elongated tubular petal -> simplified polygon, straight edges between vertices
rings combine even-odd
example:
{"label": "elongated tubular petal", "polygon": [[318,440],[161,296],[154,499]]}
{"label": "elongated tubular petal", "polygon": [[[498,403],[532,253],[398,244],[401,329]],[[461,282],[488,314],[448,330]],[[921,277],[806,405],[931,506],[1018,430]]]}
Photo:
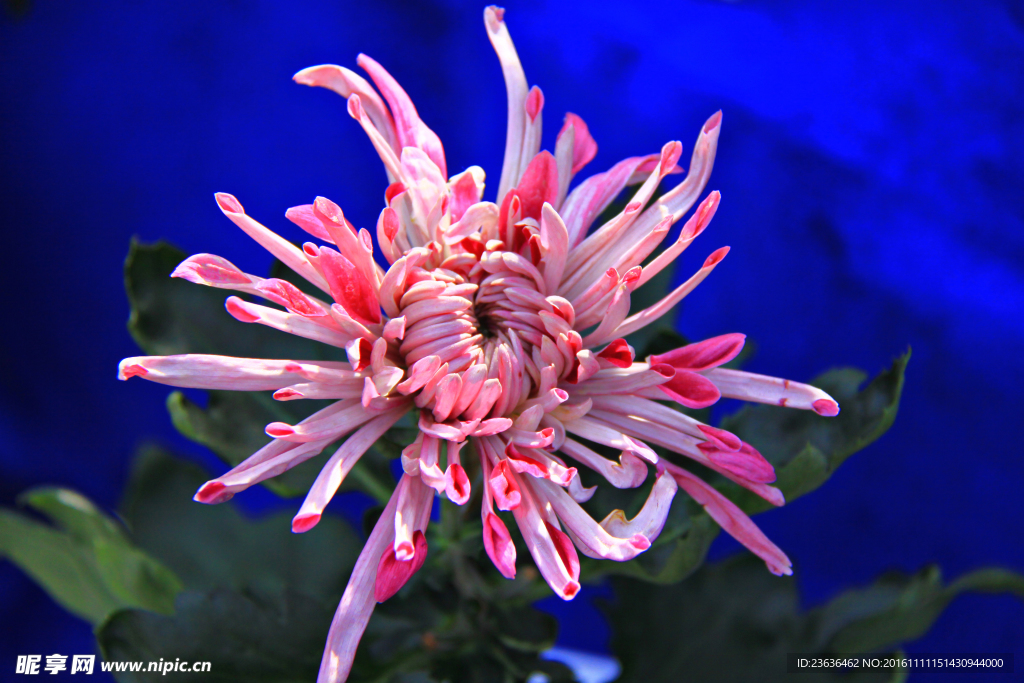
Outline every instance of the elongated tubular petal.
{"label": "elongated tubular petal", "polygon": [[[520,154],[519,167],[524,170],[540,150],[544,100],[542,92],[537,86],[533,86],[529,91],[524,104],[526,115],[524,119],[524,131],[522,147]],[[552,199],[557,202],[557,190]]]}
{"label": "elongated tubular petal", "polygon": [[406,318],[406,324],[410,327],[422,319],[436,316],[446,313],[451,313],[469,310],[473,304],[470,300],[462,297],[437,296],[433,298],[414,302],[401,311]]}
{"label": "elongated tubular petal", "polygon": [[657,247],[664,239],[673,224],[674,217],[670,215],[663,219],[652,228],[650,232],[642,236],[630,246],[628,242],[617,251],[611,266],[622,272],[641,265],[644,261]]}
{"label": "elongated tubular petal", "polygon": [[338,330],[310,320],[302,316],[247,302],[233,295],[226,300],[226,308],[231,315],[241,322],[257,323],[292,334],[342,348],[352,341],[352,337]]}
{"label": "elongated tubular petal", "polygon": [[679,486],[707,511],[710,516],[728,533],[752,552],[765,561],[770,571],[777,575],[792,575],[792,565],[785,553],[769,540],[741,509],[711,486],[685,469],[666,462],[665,467],[672,475]]}
{"label": "elongated tubular petal", "polygon": [[480,392],[486,379],[487,370],[487,366],[483,364],[474,364],[467,369],[461,376],[462,383],[459,396],[456,401],[451,411],[451,415],[458,417],[462,415],[467,408],[473,403]]}
{"label": "elongated tubular petal", "polygon": [[635,488],[641,485],[646,479],[648,472],[646,464],[629,450],[623,450],[620,455],[618,464],[612,461],[571,439],[566,438],[560,448],[560,452],[569,456],[600,474],[610,483],[617,488]]}
{"label": "elongated tubular petal", "polygon": [[447,420],[451,413],[453,407],[460,394],[462,386],[462,381],[460,375],[456,374],[452,374],[442,378],[438,385],[435,397],[435,404],[433,410],[434,417],[436,421],[441,422]]}
{"label": "elongated tubular petal", "polygon": [[318,262],[330,288],[332,296],[337,303],[342,306],[348,315],[364,325],[373,325],[381,322],[379,297],[375,282],[367,279],[363,273],[347,258],[330,247],[322,247],[318,253]]}
{"label": "elongated tubular petal", "polygon": [[556,161],[558,176],[558,190],[557,201],[554,205],[556,209],[560,208],[565,201],[568,192],[568,188],[574,174],[572,172],[574,152],[574,129],[572,123],[567,119],[557,138],[554,154]]}
{"label": "elongated tubular petal", "polygon": [[654,202],[650,208],[627,231],[626,238],[632,240],[638,235],[646,233],[666,215],[672,215],[678,221],[690,208],[703,191],[710,176],[714,162],[721,125],[722,112],[720,111],[712,115],[703,127],[694,148],[687,177],[678,185]]}
{"label": "elongated tubular petal", "polygon": [[444,474],[439,467],[439,440],[434,436],[424,434],[417,465],[420,481],[440,493],[445,491],[447,482]]}
{"label": "elongated tubular petal", "polygon": [[[343,410],[311,420],[307,420],[293,426],[282,422],[272,422],[266,426],[266,433],[274,438],[295,442],[315,441],[332,436],[337,438],[376,417],[383,411],[372,411],[365,409],[359,402],[352,405],[347,405]],[[408,399],[403,397],[395,399],[381,399],[394,409],[407,408],[409,403]]]}
{"label": "elongated tubular petal", "polygon": [[699,441],[711,438],[705,430],[714,430],[715,435],[720,434],[719,439],[726,440],[730,443],[741,443],[738,437],[724,430],[712,428],[681,412],[663,404],[635,395],[596,396],[591,396],[593,408],[601,411],[615,413],[657,424],[682,433]]}
{"label": "elongated tubular petal", "polygon": [[677,487],[675,480],[666,470],[660,469],[653,487],[642,509],[631,519],[627,520],[622,510],[613,510],[600,524],[610,535],[620,538],[629,538],[637,533],[653,542],[660,534],[666,521]]}
{"label": "elongated tubular petal", "polygon": [[[242,391],[261,391],[278,389],[300,381],[305,378],[293,370],[296,362],[284,360],[249,359],[203,354],[181,354],[183,355],[134,357],[123,359],[119,364],[118,379],[125,380],[137,376],[165,385],[203,389],[218,389]],[[332,364],[339,370],[346,364]]]}
{"label": "elongated tubular petal", "polygon": [[295,82],[306,85],[323,87],[331,90],[346,98],[354,94],[359,95],[370,119],[385,138],[393,149],[400,150],[393,118],[381,99],[367,81],[357,74],[343,67],[335,65],[318,65],[301,70],[292,77]]}
{"label": "elongated tubular petal", "polygon": [[390,107],[394,118],[396,135],[399,144],[397,149],[408,147],[415,147],[425,152],[441,171],[442,176],[447,177],[446,163],[443,147],[437,135],[424,124],[407,94],[389,73],[373,59],[361,53],[357,58],[357,64],[368,73]]}
{"label": "elongated tubular petal", "polygon": [[541,449],[518,449],[513,443],[509,442],[505,450],[506,457],[509,464],[516,472],[529,474],[534,477],[547,479],[558,486],[568,486],[571,480],[577,476],[577,470],[573,467],[566,468],[563,464]]}
{"label": "elongated tubular petal", "polygon": [[838,403],[825,392],[813,386],[783,379],[736,370],[716,368],[703,373],[721,390],[723,396],[749,401],[771,404],[793,408],[812,410],[823,416],[836,416],[839,411]]}
{"label": "elongated tubular petal", "polygon": [[408,476],[404,476],[396,489],[363,547],[332,621],[316,683],[341,683],[346,680],[351,669],[357,646],[365,630],[375,604],[374,590],[378,565],[383,552],[392,546],[394,534],[393,522],[400,490]]}
{"label": "elongated tubular petal", "polygon": [[582,325],[585,316],[605,302],[619,284],[620,278],[618,271],[614,268],[610,268],[603,274],[594,280],[582,294],[571,301],[571,306],[575,313],[576,321]]}
{"label": "elongated tubular petal", "polygon": [[[588,349],[607,343],[616,337],[626,336],[617,332],[625,320],[630,308],[630,293],[636,280],[636,276],[630,281],[626,276],[620,283],[603,315],[597,328],[582,339],[583,346]],[[636,273],[637,278],[640,273]]]}
{"label": "elongated tubular petal", "polygon": [[745,335],[738,333],[731,333],[711,338],[660,354],[652,355],[647,359],[650,364],[666,364],[681,369],[691,370],[697,372],[710,369],[728,362],[737,356],[741,351],[745,342]]}
{"label": "elongated tubular petal", "polygon": [[[315,217],[329,234],[341,254],[352,263],[370,286],[374,299],[379,295],[379,286],[382,272],[373,259],[372,242],[367,231],[359,232],[348,222],[339,206],[333,202],[323,197],[317,197],[312,205]],[[379,308],[376,303],[373,308]]]}
{"label": "elongated tubular petal", "polygon": [[367,449],[371,446],[392,426],[401,418],[405,411],[401,409],[376,416],[360,428],[340,446],[321,470],[293,521],[292,528],[294,532],[299,533],[309,530],[319,521],[323,511],[336,492],[347,474]]}
{"label": "elongated tubular petal", "polygon": [[[713,191],[698,207],[694,214],[683,227],[677,240],[673,245],[664,250],[644,268],[640,280],[639,287],[644,284],[675,260],[706,228],[716,213],[720,200],[720,195],[719,191]],[[674,220],[674,214],[661,221]]]}
{"label": "elongated tubular petal", "polygon": [[486,484],[490,489],[499,510],[513,510],[521,504],[521,491],[517,479],[511,475],[512,469],[507,460],[501,459],[492,470]]}
{"label": "elongated tubular petal", "polygon": [[218,504],[231,499],[235,494],[263,481],[276,476],[320,453],[333,439],[327,439],[319,441],[299,444],[273,440],[242,463],[223,475],[203,484],[193,497],[196,502],[207,504]]}
{"label": "elongated tubular petal", "polygon": [[481,201],[484,188],[485,173],[483,169],[478,166],[471,166],[461,173],[451,177],[448,182],[449,193],[451,198],[449,209],[453,223],[458,222],[470,206]]}
{"label": "elongated tubular petal", "polygon": [[309,234],[323,241],[333,244],[335,243],[334,238],[327,230],[319,218],[317,217],[312,204],[300,205],[287,209],[285,214],[286,218]]}
{"label": "elongated tubular petal", "polygon": [[568,230],[570,245],[574,246],[584,239],[591,224],[627,185],[636,169],[648,163],[659,159],[659,155],[649,155],[644,157],[632,157],[621,161],[607,171],[587,178],[569,194],[559,210]]}
{"label": "elongated tubular petal", "polygon": [[483,419],[489,412],[502,393],[502,386],[500,381],[496,378],[490,378],[484,381],[479,392],[474,400],[463,412],[462,417],[467,420]]}
{"label": "elongated tubular petal", "polygon": [[412,477],[399,499],[395,515],[395,536],[393,547],[396,559],[403,561],[414,560],[417,549],[414,536],[416,531],[421,531],[425,526],[428,520],[434,492],[420,477]]}
{"label": "elongated tubular petal", "polygon": [[590,417],[580,417],[574,420],[563,421],[566,431],[578,435],[591,441],[634,453],[648,462],[656,465],[659,461],[657,454],[642,442],[622,433],[615,428],[605,423],[595,420]]}
{"label": "elongated tubular petal", "polygon": [[457,505],[464,505],[469,499],[471,492],[471,484],[465,470],[459,462],[448,464],[444,474],[445,482],[445,494],[449,500]]}
{"label": "elongated tubular petal", "polygon": [[484,19],[489,38],[497,54],[506,84],[508,107],[508,120],[505,153],[497,196],[500,201],[511,188],[517,184],[521,175],[520,160],[526,126],[526,115],[525,104],[528,94],[528,86],[524,72],[504,20],[504,9],[489,5],[484,12]]}
{"label": "elongated tubular petal", "polygon": [[615,331],[617,336],[624,337],[644,327],[658,319],[666,313],[699,285],[724,258],[729,251],[729,247],[722,247],[711,254],[705,261],[700,270],[675,290],[656,304],[633,315],[626,319]]}
{"label": "elongated tubular petal", "polygon": [[540,227],[540,235],[543,258],[540,268],[543,274],[547,292],[556,292],[561,281],[568,255],[569,237],[566,226],[557,212],[550,203],[545,203],[542,208]]}
{"label": "elongated tubular petal", "polygon": [[[244,489],[257,482],[275,475],[292,465],[287,465],[280,470],[275,469],[281,462],[289,462],[298,454],[302,456],[294,465],[315,454],[337,437],[332,435],[322,440],[304,445],[277,440],[273,440],[219,478],[206,482],[195,495],[194,500],[205,503],[219,503],[231,498],[233,493]],[[338,413],[355,404],[353,400],[340,400],[304,419],[300,424],[317,421]],[[301,445],[304,450],[296,451]]]}
{"label": "elongated tubular petal", "polygon": [[312,382],[290,385],[277,390],[273,395],[274,400],[285,401],[305,399],[339,399],[360,398],[363,392],[363,388],[366,378],[355,377],[345,382],[326,384]]}
{"label": "elongated tubular petal", "polygon": [[[500,573],[507,579],[514,579],[516,574],[516,548],[504,523],[493,511],[493,505],[490,490],[487,484],[491,475],[491,459],[486,453],[480,453],[483,479],[485,483],[482,489],[481,515],[483,526],[483,540],[486,553]],[[477,442],[482,446],[484,440]]]}
{"label": "elongated tubular petal", "polygon": [[[561,530],[557,529],[546,520],[536,496],[528,485],[524,485],[524,493],[521,504],[514,509],[513,513],[528,549],[533,557],[538,569],[554,592],[564,600],[571,600],[579,592],[579,561],[571,542]],[[522,476],[511,473],[510,476],[518,479]]]}
{"label": "elongated tubular petal", "polygon": [[219,207],[226,216],[247,234],[287,266],[323,291],[329,292],[329,288],[323,277],[314,269],[300,249],[245,214],[242,206],[235,197],[226,193],[216,193],[215,197]]}
{"label": "elongated tubular petal", "polygon": [[197,254],[189,257],[177,266],[171,274],[171,278],[179,278],[198,284],[225,289],[231,289],[248,293],[256,294],[255,288],[263,279],[243,272],[238,267],[221,257],[210,254]]}
{"label": "elongated tubular petal", "polygon": [[731,463],[712,460],[697,445],[697,440],[684,433],[656,423],[639,420],[633,416],[594,408],[587,417],[598,424],[611,425],[613,429],[621,430],[624,436],[633,436],[663,447],[692,459],[756,494],[775,506],[781,506],[785,502],[783,494],[779,489],[761,481],[751,480],[746,477],[746,468],[737,468]]}
{"label": "elongated tubular petal", "polygon": [[[658,387],[666,396],[686,407],[694,409],[701,409],[711,406],[721,398],[720,392],[712,382],[702,375],[686,370],[676,370],[673,376]],[[643,391],[642,387],[636,391]]]}
{"label": "elongated tubular petal", "polygon": [[571,166],[571,175],[575,175],[597,155],[597,144],[589,132],[588,127],[582,118],[570,112],[565,115],[563,126],[559,134],[559,138],[571,132],[573,140]]}
{"label": "elongated tubular petal", "polygon": [[[256,285],[255,290],[258,295],[285,308],[290,312],[300,315],[329,326],[334,326],[327,317],[329,313],[329,305],[322,301],[303,292],[294,285],[284,280],[276,278],[268,278]],[[314,319],[325,318],[322,322]]]}
{"label": "elongated tubular petal", "polygon": [[[508,248],[515,252],[521,245],[521,231],[517,229],[518,220],[533,219],[538,221],[541,217],[543,203],[556,203],[558,188],[557,164],[550,152],[542,151],[536,155],[523,170],[521,179],[514,190],[504,197],[499,212],[499,230],[504,230],[501,234]],[[520,218],[509,220],[509,214],[513,212],[516,201],[520,203]],[[512,253],[506,250],[502,256]]]}
{"label": "elongated tubular petal", "polygon": [[395,150],[389,142],[377,128],[367,114],[362,104],[360,96],[353,93],[348,99],[347,111],[351,117],[358,121],[370,139],[371,143],[383,162],[389,181],[401,183],[408,186],[407,179],[400,163],[398,154],[399,150]]}
{"label": "elongated tubular petal", "polygon": [[565,282],[562,288],[567,299],[572,299],[584,290],[595,274],[603,272],[618,260],[617,256],[623,254],[630,244],[640,241],[640,233],[633,239],[621,239],[654,193],[662,179],[675,167],[682,150],[681,142],[673,141],[664,145],[656,167],[634,195],[623,211],[580,243],[567,260]]}
{"label": "elongated tubular petal", "polygon": [[412,542],[415,548],[415,553],[410,560],[402,561],[397,558],[394,548],[389,548],[384,551],[378,565],[373,597],[379,602],[383,602],[395,595],[422,566],[426,559],[428,548],[424,533],[420,530],[415,530]]}
{"label": "elongated tubular petal", "polygon": [[590,396],[616,394],[633,395],[636,391],[648,387],[662,385],[669,381],[675,374],[675,370],[671,366],[663,365],[652,365],[649,370],[625,375],[602,376],[600,372],[584,381],[577,384],[573,389],[573,396],[586,395]]}
{"label": "elongated tubular petal", "polygon": [[628,561],[650,547],[650,539],[641,534],[633,534],[625,538],[618,538],[612,535],[592,518],[560,487],[544,479],[537,479],[531,483],[539,495],[549,503],[560,520],[576,539],[579,550],[589,557],[608,559],[616,561]]}
{"label": "elongated tubular petal", "polygon": [[389,264],[393,264],[401,256],[402,252],[394,242],[395,239],[400,229],[399,219],[395,210],[389,207],[385,207],[382,211],[378,219],[377,226],[377,238],[383,254],[387,260]]}
{"label": "elongated tubular petal", "polygon": [[773,466],[763,457],[761,453],[748,444],[744,443],[737,449],[722,448],[713,442],[709,441],[697,445],[698,449],[705,453],[712,462],[750,481],[768,484],[776,481],[776,476]]}

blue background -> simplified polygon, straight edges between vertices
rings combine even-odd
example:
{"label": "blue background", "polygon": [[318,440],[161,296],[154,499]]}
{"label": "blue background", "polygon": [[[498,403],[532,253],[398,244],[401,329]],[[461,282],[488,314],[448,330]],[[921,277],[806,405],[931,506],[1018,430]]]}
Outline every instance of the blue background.
{"label": "blue background", "polygon": [[[680,138],[687,160],[701,125],[717,108],[725,112],[712,188],[722,191],[722,205],[711,227],[683,259],[681,273],[693,270],[717,246],[732,245],[730,256],[684,305],[679,328],[692,339],[741,330],[758,344],[750,370],[804,381],[834,365],[857,365],[875,374],[911,343],[914,350],[900,415],[889,435],[847,462],[822,490],[756,520],[791,557],[808,607],[894,567],[910,572],[937,560],[950,577],[986,564],[1024,570],[1020,494],[1024,481],[1019,431],[1024,358],[1024,11],[1019,2],[659,2],[655,3],[512,2],[506,16],[529,80],[545,91],[548,149],[567,109],[586,119],[600,151],[583,176]],[[251,215],[295,240],[301,233],[282,217],[285,209],[323,195],[337,201],[357,226],[372,226],[382,205],[385,175],[367,140],[335,94],[292,84],[290,76],[300,68],[329,61],[350,67],[361,50],[382,62],[410,93],[422,116],[443,140],[452,172],[477,163],[490,172],[492,199],[504,146],[505,96],[500,70],[483,28],[480,3],[189,2],[36,3],[25,15],[0,18],[0,191],[4,260],[0,411],[0,503],[10,505],[19,491],[45,482],[72,486],[110,509],[117,504],[135,445],[154,436],[216,469],[214,457],[176,435],[162,405],[168,389],[141,381],[116,382],[117,361],[138,352],[127,333],[121,266],[131,236],[169,239],[187,251],[218,253],[251,272],[264,273],[271,259],[220,214],[211,193],[233,192]],[[86,653],[94,649],[88,626],[64,613],[14,567],[0,563],[0,667],[7,672],[17,653]],[[910,652],[1023,652],[1024,606],[1008,597],[970,596],[957,600],[928,636],[908,646]],[[606,649],[607,630],[583,598],[563,607],[562,645],[593,650]],[[275,504],[269,493],[253,490],[240,498],[255,508]],[[723,537],[712,550],[717,558],[736,547]]]}

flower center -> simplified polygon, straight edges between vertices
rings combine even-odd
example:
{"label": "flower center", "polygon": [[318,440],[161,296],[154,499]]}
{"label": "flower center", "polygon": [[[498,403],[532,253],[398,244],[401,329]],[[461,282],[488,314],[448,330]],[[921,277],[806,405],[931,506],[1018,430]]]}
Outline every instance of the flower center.
{"label": "flower center", "polygon": [[511,252],[484,249],[478,258],[468,253],[442,260],[438,253],[432,253],[408,271],[398,311],[406,318],[406,328],[398,349],[407,372],[405,390],[417,392],[416,405],[433,411],[436,422],[456,419],[464,422],[511,415],[523,401],[534,398],[541,386],[546,392],[571,371],[575,355],[581,348],[578,334],[571,330],[572,307],[566,300],[543,294],[544,282],[534,265],[522,256]]}

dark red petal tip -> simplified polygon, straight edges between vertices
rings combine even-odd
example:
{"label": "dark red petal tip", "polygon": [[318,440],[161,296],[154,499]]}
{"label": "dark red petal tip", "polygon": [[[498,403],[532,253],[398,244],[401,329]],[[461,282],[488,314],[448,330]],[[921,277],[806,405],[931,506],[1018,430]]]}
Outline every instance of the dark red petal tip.
{"label": "dark red petal tip", "polygon": [[317,525],[321,518],[321,514],[316,513],[299,515],[294,518],[292,522],[292,529],[293,533],[304,533]]}
{"label": "dark red petal tip", "polygon": [[817,414],[828,417],[832,417],[838,415],[840,411],[838,404],[834,400],[826,399],[819,399],[813,402],[812,407]]}

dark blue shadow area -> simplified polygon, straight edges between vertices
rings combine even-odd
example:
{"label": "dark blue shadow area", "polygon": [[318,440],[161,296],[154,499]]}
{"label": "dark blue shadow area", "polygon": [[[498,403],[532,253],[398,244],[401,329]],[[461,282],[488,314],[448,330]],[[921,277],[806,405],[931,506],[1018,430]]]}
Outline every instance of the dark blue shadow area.
{"label": "dark blue shadow area", "polygon": [[[767,2],[663,1],[636,7],[576,1],[514,3],[506,16],[530,81],[544,88],[549,149],[566,110],[583,116],[600,148],[586,175],[679,138],[687,160],[702,123],[719,108],[725,114],[712,188],[722,191],[722,204],[714,223],[680,262],[687,274],[718,246],[733,246],[730,256],[682,306],[678,328],[693,340],[739,330],[757,342],[750,370],[804,381],[835,365],[857,365],[875,374],[910,344],[914,350],[899,418],[888,436],[848,461],[821,490],[756,520],[793,559],[809,607],[894,567],[909,571],[937,561],[950,577],[986,564],[1024,570],[1020,496],[1024,481],[1018,413],[1024,362],[1024,13],[1019,2]],[[367,52],[391,70],[444,143],[452,172],[477,163],[490,173],[492,198],[504,147],[506,90],[481,22],[482,4],[462,2],[34,3],[25,16],[0,19],[0,198],[8,284],[0,292],[7,321],[0,339],[0,488],[5,506],[29,486],[56,482],[79,490],[108,508],[116,507],[134,448],[148,438],[165,442],[219,472],[224,468],[213,456],[175,434],[164,408],[165,386],[114,378],[118,360],[138,352],[127,332],[121,265],[131,236],[172,241],[188,253],[217,253],[250,272],[265,273],[271,258],[220,214],[211,194],[233,192],[251,215],[293,240],[301,237],[283,211],[322,194],[339,203],[356,226],[374,226],[387,180],[379,161],[339,96],[291,83],[294,71],[327,61],[353,67],[357,52]],[[93,650],[88,626],[64,614],[14,568],[0,567],[4,636],[0,641],[0,667],[13,666],[15,654],[85,653]],[[963,597],[910,652],[1023,651],[1024,607],[1008,597]],[[601,651],[609,633],[584,605],[563,611],[563,645]],[[239,497],[251,510],[297,505],[254,490]],[[719,557],[735,548],[723,538],[712,551]]]}

